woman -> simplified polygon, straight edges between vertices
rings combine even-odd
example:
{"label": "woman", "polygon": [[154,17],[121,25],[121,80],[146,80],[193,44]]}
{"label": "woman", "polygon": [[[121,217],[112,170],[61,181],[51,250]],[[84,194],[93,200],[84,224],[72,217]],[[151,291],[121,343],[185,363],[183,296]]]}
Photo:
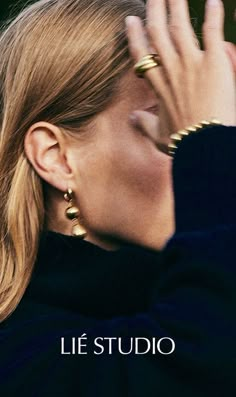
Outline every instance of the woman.
{"label": "woman", "polygon": [[[18,303],[29,280],[37,252],[40,231],[47,229],[71,235],[73,223],[64,214],[68,205],[63,195],[72,188],[73,202],[79,208],[87,235],[86,240],[109,250],[118,249],[123,239],[154,248],[159,248],[173,232],[171,179],[170,174],[171,159],[157,151],[153,144],[143,134],[132,127],[129,120],[129,113],[136,109],[156,111],[157,103],[156,97],[148,87],[147,83],[139,81],[132,72],[132,61],[129,55],[125,31],[125,17],[131,14],[144,16],[144,6],[142,2],[132,1],[110,2],[84,0],[67,2],[38,2],[25,10],[2,35],[1,44],[2,61],[1,66],[1,80],[6,82],[3,87],[4,105],[2,116],[1,170],[3,199],[1,208],[5,218],[1,223],[1,239],[5,239],[1,247],[1,257],[5,258],[4,264],[5,274],[2,283],[3,299],[1,303],[1,319],[5,318]],[[17,256],[18,266],[13,265]]]}
{"label": "woman", "polygon": [[[124,18],[129,15],[144,17],[144,5],[139,1],[102,2],[41,0],[21,13],[3,33],[0,41],[2,98],[0,165],[3,189],[2,199],[1,248],[2,265],[1,284],[1,329],[0,382],[3,395],[49,396],[104,395],[121,396],[170,395],[180,392],[184,396],[229,395],[234,384],[235,320],[235,271],[232,265],[235,227],[232,179],[235,175],[234,168],[228,168],[234,157],[233,148],[228,142],[235,143],[235,127],[212,127],[183,138],[174,153],[173,173],[175,200],[176,233],[173,238],[172,158],[156,148],[167,151],[170,133],[207,118],[217,117],[226,125],[235,125],[235,101],[233,68],[221,45],[223,11],[221,5],[209,6],[206,16],[206,26],[211,26],[214,13],[216,37],[203,54],[189,42],[185,53],[194,54],[192,66],[203,65],[209,102],[205,95],[197,96],[191,85],[199,76],[198,67],[193,69],[195,79],[189,78],[183,93],[168,65],[168,53],[176,61],[178,76],[183,75],[186,62],[181,65],[174,49],[183,50],[189,21],[185,1],[169,2],[173,28],[180,16],[184,27],[175,43],[168,33],[163,1],[148,2],[148,27],[153,14],[156,19],[154,33],[161,22],[162,36],[151,34],[151,45],[160,56],[161,66],[157,68],[157,57],[152,58],[152,67],[144,73],[158,94],[151,89],[145,79],[138,79],[134,74],[124,32]],[[131,52],[137,61],[149,52],[140,21],[128,25]],[[130,121],[129,114],[138,109],[159,114],[160,128],[156,130],[157,118],[146,113],[135,113],[135,126]],[[223,189],[228,206],[220,211],[214,194],[222,194]],[[207,178],[201,170],[208,162],[209,147],[213,152]],[[183,99],[189,98],[189,113],[187,119]],[[219,168],[219,148],[216,138],[221,141],[222,160]],[[227,93],[215,98],[224,83]],[[174,110],[172,97],[178,100],[178,114]],[[222,61],[219,69],[215,61],[216,52]],[[195,217],[196,191],[199,208]],[[205,38],[210,40],[210,29],[205,31]],[[157,250],[163,247],[171,239],[161,254]],[[213,71],[215,84],[210,84]],[[161,14],[156,16],[156,6]]]}

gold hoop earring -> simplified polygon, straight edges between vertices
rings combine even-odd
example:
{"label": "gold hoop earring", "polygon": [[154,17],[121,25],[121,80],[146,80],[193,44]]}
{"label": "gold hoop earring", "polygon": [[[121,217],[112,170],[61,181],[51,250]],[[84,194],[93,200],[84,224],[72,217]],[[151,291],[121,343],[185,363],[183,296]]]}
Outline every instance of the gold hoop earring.
{"label": "gold hoop earring", "polygon": [[73,224],[72,229],[72,235],[81,239],[85,237],[87,233],[85,228],[80,224],[78,219],[79,219],[80,212],[78,207],[76,207],[73,203],[73,193],[72,189],[68,188],[66,193],[64,194],[64,198],[69,204],[65,211],[65,214],[68,219],[72,220]]}

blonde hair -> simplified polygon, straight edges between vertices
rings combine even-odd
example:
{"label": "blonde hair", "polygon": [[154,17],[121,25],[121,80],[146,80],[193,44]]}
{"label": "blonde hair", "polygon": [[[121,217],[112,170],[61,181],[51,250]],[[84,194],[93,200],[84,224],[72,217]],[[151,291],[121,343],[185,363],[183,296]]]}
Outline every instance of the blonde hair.
{"label": "blonde hair", "polygon": [[45,226],[45,205],[43,182],[29,162],[24,151],[24,140],[26,132],[32,124],[38,121],[47,121],[69,132],[77,132],[97,114],[106,108],[115,95],[119,79],[131,63],[126,42],[124,20],[127,15],[138,15],[144,19],[144,3],[140,0],[41,0],[23,9],[15,19],[6,23],[0,37],[0,170],[1,191],[0,210],[1,215],[0,230],[0,321],[9,316],[19,303],[29,283],[37,254],[41,232]]}

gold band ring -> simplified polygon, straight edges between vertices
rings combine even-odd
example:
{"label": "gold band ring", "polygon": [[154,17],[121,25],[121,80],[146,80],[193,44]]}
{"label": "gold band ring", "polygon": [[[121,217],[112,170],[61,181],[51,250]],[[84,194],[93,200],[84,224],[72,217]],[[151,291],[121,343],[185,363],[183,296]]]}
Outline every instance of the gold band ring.
{"label": "gold band ring", "polygon": [[157,67],[161,65],[159,56],[156,54],[149,54],[145,56],[144,56],[134,65],[134,69],[135,73],[138,77],[142,78],[145,76],[143,76],[146,71],[154,67]]}

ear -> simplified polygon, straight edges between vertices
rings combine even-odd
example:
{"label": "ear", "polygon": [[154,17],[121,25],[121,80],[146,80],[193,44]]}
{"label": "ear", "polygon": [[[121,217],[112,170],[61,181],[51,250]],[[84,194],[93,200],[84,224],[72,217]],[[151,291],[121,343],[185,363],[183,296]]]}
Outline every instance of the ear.
{"label": "ear", "polygon": [[26,156],[39,176],[48,183],[61,191],[66,191],[68,187],[68,180],[71,178],[73,174],[66,156],[66,141],[64,136],[60,129],[51,123],[45,122],[37,122],[30,127],[26,134],[24,145]]}
{"label": "ear", "polygon": [[233,66],[234,71],[236,74],[236,45],[230,42],[225,42],[224,44],[225,50],[229,56],[232,64]]}

